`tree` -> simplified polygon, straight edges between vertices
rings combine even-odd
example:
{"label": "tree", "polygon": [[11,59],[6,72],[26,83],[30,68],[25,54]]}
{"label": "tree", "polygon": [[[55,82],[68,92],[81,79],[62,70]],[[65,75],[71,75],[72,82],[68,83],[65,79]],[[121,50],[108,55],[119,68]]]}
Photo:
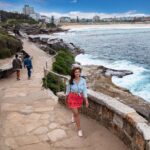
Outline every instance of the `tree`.
{"label": "tree", "polygon": [[79,22],[79,17],[77,16],[76,22],[80,23]]}
{"label": "tree", "polygon": [[54,16],[51,16],[51,24],[55,24],[55,21]]}

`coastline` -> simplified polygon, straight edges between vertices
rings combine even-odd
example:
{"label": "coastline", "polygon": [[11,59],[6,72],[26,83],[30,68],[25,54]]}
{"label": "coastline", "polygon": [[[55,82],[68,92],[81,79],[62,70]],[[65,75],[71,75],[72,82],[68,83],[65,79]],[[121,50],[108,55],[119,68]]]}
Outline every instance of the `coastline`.
{"label": "coastline", "polygon": [[116,100],[121,102],[133,108],[141,115],[145,118],[149,120],[150,108],[150,103],[144,99],[140,97],[135,95],[127,89],[117,85],[114,83],[113,83],[112,79],[113,75],[106,75],[108,74],[103,72],[107,69],[105,66],[97,65],[82,65],[83,75],[86,77],[87,83],[88,88],[91,89],[96,92],[101,93],[102,93],[116,99]]}
{"label": "coastline", "polygon": [[[83,63],[82,67],[87,70],[85,74],[82,75],[85,75],[87,77],[88,87],[93,90],[97,92],[104,93],[102,94],[108,95],[116,99],[117,100],[122,102],[133,108],[140,114],[146,118],[149,119],[150,109],[150,103],[149,103],[145,100],[137,96],[136,96],[128,90],[122,87],[117,85],[112,82],[112,76],[106,76],[103,72],[107,69],[106,66],[102,67],[99,65],[94,65],[92,66],[90,65],[86,67]],[[45,44],[47,45],[48,37],[46,38],[40,38],[32,37],[34,40],[34,38],[36,39],[35,42],[39,42],[39,39],[45,46]],[[57,48],[60,43],[53,37],[53,39],[50,38],[50,40],[48,43],[54,46],[54,48],[57,44]],[[96,71],[98,73],[92,73]],[[97,67],[101,67],[99,68],[97,70]],[[55,39],[55,42],[52,40]],[[38,35],[39,37],[42,35]],[[91,70],[88,71],[88,68],[89,69]],[[111,70],[113,69],[108,68]]]}
{"label": "coastline", "polygon": [[62,25],[61,29],[62,28],[64,30],[80,29],[87,29],[85,28],[92,29],[96,28],[103,29],[136,29],[140,28],[142,29],[146,28],[150,28],[150,24],[142,23],[137,23],[133,24],[93,24],[89,25],[81,24],[70,24]]}

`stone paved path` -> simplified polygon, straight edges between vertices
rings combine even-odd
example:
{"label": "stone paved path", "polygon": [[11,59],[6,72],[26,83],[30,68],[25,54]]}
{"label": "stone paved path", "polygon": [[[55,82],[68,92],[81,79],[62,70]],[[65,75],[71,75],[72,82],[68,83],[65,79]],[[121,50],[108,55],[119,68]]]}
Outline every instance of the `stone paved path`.
{"label": "stone paved path", "polygon": [[15,74],[6,79],[0,80],[0,150],[127,150],[126,146],[115,136],[111,133],[105,128],[92,119],[81,116],[82,123],[82,127],[85,134],[83,138],[80,138],[77,136],[75,124],[70,123],[71,114],[69,110],[58,104],[57,99],[52,93],[52,92],[42,89],[41,84],[42,84],[41,80],[43,76],[43,68],[45,64],[46,60],[48,60],[49,68],[51,65],[51,58],[41,50],[33,44],[28,42],[29,41],[24,40],[24,48],[27,52],[33,56],[33,61],[34,67],[33,78],[27,81],[26,70],[22,70],[22,76],[21,81],[15,81]]}

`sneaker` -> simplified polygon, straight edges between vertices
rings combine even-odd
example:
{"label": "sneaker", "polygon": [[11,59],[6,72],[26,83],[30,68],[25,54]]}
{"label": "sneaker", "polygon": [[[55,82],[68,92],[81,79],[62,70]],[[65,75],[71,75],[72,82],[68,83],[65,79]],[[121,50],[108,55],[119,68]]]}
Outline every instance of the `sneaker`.
{"label": "sneaker", "polygon": [[74,116],[72,114],[71,122],[74,123],[75,121]]}
{"label": "sneaker", "polygon": [[78,130],[78,136],[81,137],[83,136],[83,134],[82,130]]}

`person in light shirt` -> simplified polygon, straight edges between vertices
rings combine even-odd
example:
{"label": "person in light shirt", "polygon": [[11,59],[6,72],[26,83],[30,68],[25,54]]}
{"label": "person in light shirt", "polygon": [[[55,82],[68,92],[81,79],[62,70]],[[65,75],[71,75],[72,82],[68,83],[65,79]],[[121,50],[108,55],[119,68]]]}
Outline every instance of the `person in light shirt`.
{"label": "person in light shirt", "polygon": [[82,106],[84,100],[87,108],[88,108],[89,104],[87,97],[87,91],[86,80],[82,77],[81,76],[81,68],[79,67],[74,67],[72,70],[71,74],[71,78],[67,85],[66,90],[66,101],[68,106],[72,111],[73,116],[72,121],[73,122],[75,122],[77,126],[78,132],[78,136],[82,137],[83,135],[82,130],[80,124],[80,119],[79,110]]}

